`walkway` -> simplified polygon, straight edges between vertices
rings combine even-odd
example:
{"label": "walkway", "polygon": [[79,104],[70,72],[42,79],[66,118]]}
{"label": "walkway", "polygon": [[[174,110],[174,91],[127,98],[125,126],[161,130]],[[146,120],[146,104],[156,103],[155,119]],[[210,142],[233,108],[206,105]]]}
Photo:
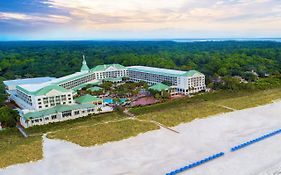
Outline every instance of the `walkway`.
{"label": "walkway", "polygon": [[130,111],[126,108],[123,112],[127,115],[134,120],[140,121],[142,122],[146,122],[153,123],[162,128],[164,128],[176,133],[180,133],[179,132],[164,125],[156,121],[152,120],[145,120],[137,119],[135,115],[133,113],[129,112]]}
{"label": "walkway", "polygon": [[28,137],[28,135],[20,124],[17,124],[16,126],[22,135],[26,138]]}
{"label": "walkway", "polygon": [[232,111],[236,111],[237,109],[232,108],[224,105],[213,103],[211,101],[211,104],[224,108]]}

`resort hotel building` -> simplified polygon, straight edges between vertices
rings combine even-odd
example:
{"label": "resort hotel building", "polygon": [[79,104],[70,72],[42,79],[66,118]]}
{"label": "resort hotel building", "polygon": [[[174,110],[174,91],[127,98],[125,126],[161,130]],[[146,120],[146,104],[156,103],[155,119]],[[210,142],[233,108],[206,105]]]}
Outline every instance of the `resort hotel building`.
{"label": "resort hotel building", "polygon": [[[50,77],[45,77],[22,79],[4,81],[6,91],[9,95],[9,100],[15,102],[18,107],[18,111],[20,116],[20,121],[22,126],[27,127],[72,119],[102,112],[108,112],[114,110],[110,107],[105,105],[102,99],[90,95],[86,95],[76,98],[77,91],[88,85],[96,85],[100,84],[104,81],[121,82],[123,77],[128,77],[132,82],[144,81],[151,85],[163,87],[163,82],[171,82],[171,87],[166,85],[164,90],[171,89],[173,93],[188,94],[205,90],[205,76],[200,72],[193,70],[187,72],[183,71],[166,69],[141,66],[135,66],[125,67],[119,64],[98,65],[90,70],[83,55],[83,62],[80,71],[73,74],[58,78]],[[92,88],[97,90],[98,87]]]}
{"label": "resort hotel building", "polygon": [[128,75],[130,78],[130,80],[135,82],[144,81],[148,83],[150,85],[155,85],[159,83],[168,82],[170,83],[172,91],[170,92],[174,93],[177,93],[186,95],[191,93],[195,93],[200,91],[205,90],[206,86],[205,85],[205,75],[195,70],[185,71],[167,69],[150,67],[142,66],[129,66],[131,67],[127,67],[128,71]]}

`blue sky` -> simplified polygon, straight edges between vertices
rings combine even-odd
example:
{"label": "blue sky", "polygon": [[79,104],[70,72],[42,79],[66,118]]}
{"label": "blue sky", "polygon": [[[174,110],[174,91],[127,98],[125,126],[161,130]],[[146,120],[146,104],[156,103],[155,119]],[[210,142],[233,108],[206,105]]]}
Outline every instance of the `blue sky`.
{"label": "blue sky", "polygon": [[243,37],[247,38],[256,37],[281,37],[281,0],[207,0],[203,1],[193,0],[116,0],[15,0],[0,0],[0,40],[69,40],[92,39],[156,39],[179,38],[236,38]]}

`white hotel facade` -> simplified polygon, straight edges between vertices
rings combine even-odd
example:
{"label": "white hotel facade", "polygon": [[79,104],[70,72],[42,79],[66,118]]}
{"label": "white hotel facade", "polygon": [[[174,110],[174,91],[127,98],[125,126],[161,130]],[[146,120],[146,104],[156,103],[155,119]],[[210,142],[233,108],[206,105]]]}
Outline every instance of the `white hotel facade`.
{"label": "white hotel facade", "polygon": [[128,71],[128,75],[130,79],[131,80],[135,82],[144,81],[151,85],[164,82],[170,82],[172,86],[170,87],[177,93],[186,95],[189,94],[194,93],[205,90],[206,89],[205,80],[205,75],[195,70],[185,71],[167,69],[150,67],[142,66],[129,66],[131,67],[127,67]]}
{"label": "white hotel facade", "polygon": [[135,66],[125,67],[119,64],[115,64],[99,65],[91,69],[89,69],[84,58],[80,72],[79,72],[59,78],[44,77],[25,79],[4,81],[6,91],[9,95],[9,99],[15,102],[19,107],[19,113],[21,117],[20,121],[23,126],[27,127],[72,119],[89,115],[90,114],[99,113],[97,109],[105,106],[98,106],[94,104],[79,104],[75,102],[74,95],[76,94],[76,90],[85,85],[99,83],[103,80],[116,80],[120,81],[122,77],[129,77],[131,81],[137,82],[140,81],[144,81],[151,85],[165,81],[171,82],[172,86],[171,86],[177,93],[186,94],[193,93],[205,90],[205,76],[200,72],[193,70],[187,72],[183,71],[166,69],[141,66]]}

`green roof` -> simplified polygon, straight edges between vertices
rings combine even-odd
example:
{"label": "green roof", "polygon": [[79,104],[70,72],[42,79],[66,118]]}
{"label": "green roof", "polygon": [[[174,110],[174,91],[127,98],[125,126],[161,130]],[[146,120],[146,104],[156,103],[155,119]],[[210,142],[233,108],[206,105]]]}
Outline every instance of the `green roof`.
{"label": "green roof", "polygon": [[53,83],[56,84],[62,84],[69,81],[81,78],[91,74],[92,73],[86,72],[77,72],[73,74],[72,74],[62,77],[56,79]]}
{"label": "green roof", "polygon": [[42,88],[36,91],[32,92],[25,89],[20,86],[16,86],[16,88],[26,93],[26,94],[39,96],[41,95],[45,95],[49,92],[53,90],[56,90],[62,92],[68,92],[70,91],[60,86],[53,84],[50,85],[46,86],[47,87],[42,87]]}
{"label": "green roof", "polygon": [[89,71],[90,70],[88,66],[87,65],[86,61],[84,57],[84,54],[83,57],[83,61],[82,66],[80,70],[81,72],[84,71]]}
{"label": "green roof", "polygon": [[186,76],[191,77],[195,75],[204,75],[202,73],[195,70],[192,70],[188,71],[184,74],[181,76]]}
{"label": "green roof", "polygon": [[93,96],[88,94],[83,96],[82,96],[74,100],[77,101],[75,102],[82,104],[94,102],[99,101],[103,100],[102,99],[95,96]]}
{"label": "green roof", "polygon": [[58,105],[52,108],[43,110],[42,111],[30,112],[26,114],[23,114],[23,117],[26,119],[30,119],[41,118],[45,116],[54,114],[66,111],[81,109],[83,109],[92,108],[96,106],[93,104],[76,104],[74,105]]}
{"label": "green roof", "polygon": [[82,84],[73,88],[71,89],[75,92],[87,86],[87,84]]}
{"label": "green roof", "polygon": [[125,69],[127,68],[119,64],[106,64],[104,65],[99,65],[91,69],[92,72],[99,71],[104,71],[111,67],[115,68],[116,69]]}
{"label": "green roof", "polygon": [[162,83],[158,83],[154,85],[148,88],[151,89],[158,91],[166,90],[170,89],[170,86],[168,86]]}
{"label": "green roof", "polygon": [[98,91],[102,90],[102,88],[97,86],[95,86],[89,89],[92,91]]}
{"label": "green roof", "polygon": [[96,82],[92,83],[93,82],[89,82],[82,84],[71,89],[75,92],[85,87],[87,87],[87,85],[100,85],[101,83],[100,82]]}
{"label": "green roof", "polygon": [[195,74],[202,75],[204,75],[203,74],[195,70],[185,71],[169,69],[161,68],[152,67],[144,66],[131,66],[126,68],[129,70],[141,72],[143,72],[147,73],[160,75],[167,76],[175,77],[184,76],[194,76]]}
{"label": "green roof", "polygon": [[84,71],[89,71],[90,70],[88,66],[85,64],[83,64],[80,70],[81,72]]}

